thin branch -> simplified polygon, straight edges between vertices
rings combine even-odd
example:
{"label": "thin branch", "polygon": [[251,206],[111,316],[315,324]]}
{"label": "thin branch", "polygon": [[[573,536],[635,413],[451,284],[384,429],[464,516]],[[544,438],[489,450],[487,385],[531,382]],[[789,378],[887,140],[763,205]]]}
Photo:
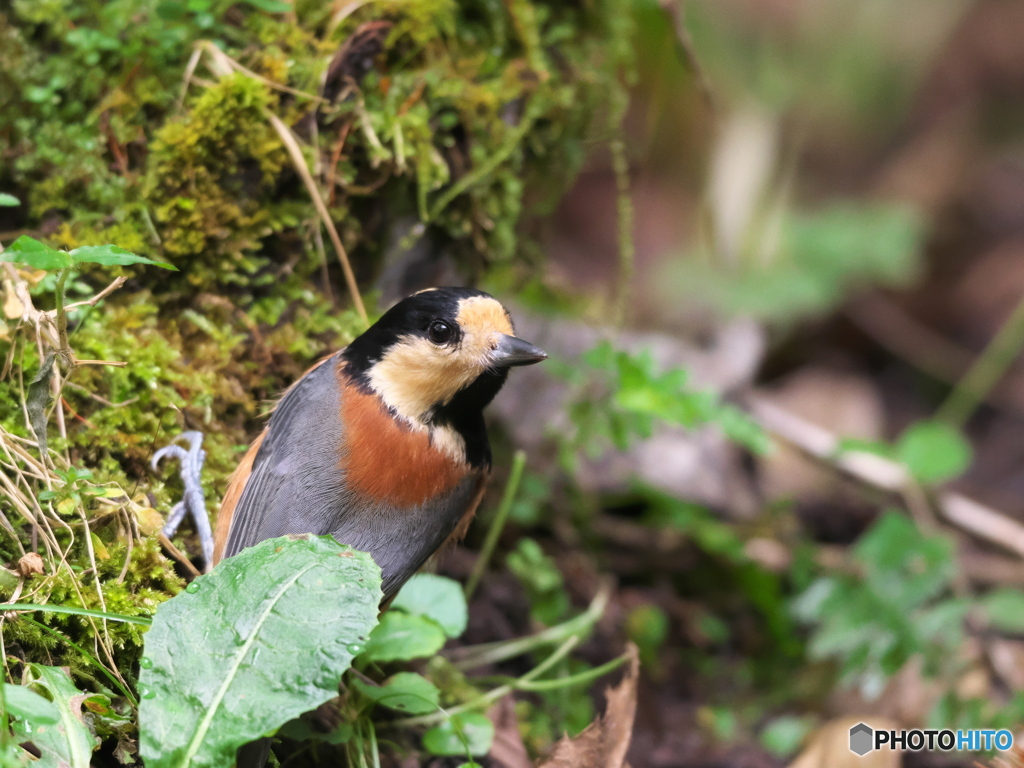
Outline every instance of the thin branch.
{"label": "thin branch", "polygon": [[[858,451],[840,451],[840,440],[830,432],[770,402],[764,396],[749,394],[746,399],[752,415],[764,429],[783,442],[787,443],[816,460],[839,470],[860,482],[885,492],[903,494],[913,481],[903,465],[880,456]],[[999,512],[957,493],[937,491],[935,495],[935,506],[940,516],[947,522],[966,532],[1024,558],[1024,525]]]}
{"label": "thin branch", "polygon": [[[100,301],[122,286],[128,279],[124,276],[118,276],[112,283],[89,299],[73,303],[65,307],[65,311],[67,311],[84,306],[94,307]],[[52,317],[56,317],[56,310],[52,310],[46,313]]]}
{"label": "thin branch", "polygon": [[172,557],[185,567],[193,577],[197,577],[203,574],[193,565],[186,555],[179,550],[163,532],[158,532],[158,539],[165,550],[172,555]]}

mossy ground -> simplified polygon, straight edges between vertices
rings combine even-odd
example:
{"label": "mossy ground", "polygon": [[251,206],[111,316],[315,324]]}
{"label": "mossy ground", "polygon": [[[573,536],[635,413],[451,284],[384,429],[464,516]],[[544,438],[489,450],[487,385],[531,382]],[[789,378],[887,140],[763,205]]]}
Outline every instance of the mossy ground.
{"label": "mossy ground", "polygon": [[[6,443],[0,458],[11,481],[1,490],[0,558],[13,569],[25,550],[44,553],[44,573],[20,582],[18,598],[145,616],[183,587],[183,571],[157,542],[154,528],[183,490],[169,467],[162,476],[147,469],[150,455],[182,431],[196,428],[205,434],[204,486],[211,510],[271,399],[320,356],[347,343],[364,325],[342,296],[342,274],[301,176],[267,116],[274,113],[293,129],[358,276],[369,287],[384,268],[385,247],[401,224],[406,249],[419,238],[451,257],[463,279],[472,280],[496,264],[528,275],[537,256],[527,233],[570,184],[593,144],[610,138],[622,114],[631,57],[629,4],[623,0],[574,3],[419,0],[349,6],[299,0],[290,9],[273,2],[118,0],[14,0],[0,15],[0,189],[19,198],[21,206],[0,209],[0,245],[25,232],[65,248],[110,243],[178,266],[179,273],[127,267],[128,283],[100,304],[70,313],[71,345],[79,359],[125,362],[126,366],[88,365],[75,368],[50,414],[49,434],[56,470],[88,470],[93,476],[67,483],[50,474],[56,498],[39,503],[44,483],[22,406],[39,362],[39,333],[14,306],[15,284],[24,281],[38,310],[53,308],[53,275],[2,272],[4,317],[0,325],[0,420]],[[135,625],[45,614],[44,622],[64,639],[26,621],[3,621],[3,651],[9,671],[25,660],[69,666],[82,685],[110,687],[98,665],[130,682],[137,668],[141,634]],[[109,269],[95,267],[69,279],[69,302],[89,297],[114,276]],[[201,46],[214,46],[239,65],[232,74],[218,72]],[[175,543],[185,552],[198,552],[187,530]],[[117,488],[105,499],[77,490]]]}

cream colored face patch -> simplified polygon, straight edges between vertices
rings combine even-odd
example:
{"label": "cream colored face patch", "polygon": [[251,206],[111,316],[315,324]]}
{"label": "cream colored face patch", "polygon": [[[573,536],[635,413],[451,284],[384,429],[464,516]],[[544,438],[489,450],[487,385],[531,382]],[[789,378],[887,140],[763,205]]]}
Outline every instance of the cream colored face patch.
{"label": "cream colored face patch", "polygon": [[388,350],[384,357],[372,367],[368,373],[371,386],[399,415],[415,425],[424,426],[423,419],[434,406],[447,403],[462,389],[468,386],[490,366],[492,353],[504,335],[513,335],[513,328],[507,312],[501,304],[490,297],[476,296],[460,300],[456,317],[461,336],[456,344],[438,345],[421,336],[406,336]]}

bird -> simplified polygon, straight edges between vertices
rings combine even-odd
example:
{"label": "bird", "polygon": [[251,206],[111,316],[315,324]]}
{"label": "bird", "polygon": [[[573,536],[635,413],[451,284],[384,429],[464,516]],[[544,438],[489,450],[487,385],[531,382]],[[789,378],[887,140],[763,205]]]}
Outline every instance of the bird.
{"label": "bird", "polygon": [[216,563],[264,540],[290,534],[332,535],[341,543],[369,553],[381,569],[384,603],[443,546],[464,536],[483,495],[493,462],[483,412],[503,386],[512,367],[534,364],[548,358],[540,348],[515,336],[511,314],[494,296],[471,288],[446,287],[423,290],[399,301],[348,346],[318,362],[286,390],[271,413],[267,426],[257,437],[230,478],[221,506],[214,536],[213,559]]}

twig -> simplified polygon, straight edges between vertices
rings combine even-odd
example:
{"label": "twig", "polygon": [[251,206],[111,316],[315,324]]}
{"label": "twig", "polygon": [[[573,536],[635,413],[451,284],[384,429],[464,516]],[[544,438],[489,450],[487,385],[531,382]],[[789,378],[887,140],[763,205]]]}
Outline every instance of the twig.
{"label": "twig", "polygon": [[193,565],[186,555],[179,550],[170,540],[167,536],[160,532],[158,535],[158,539],[166,551],[176,560],[194,577],[198,577],[203,574]]}
{"label": "twig", "polygon": [[[891,460],[876,455],[858,451],[840,452],[840,440],[830,432],[775,405],[762,396],[751,394],[746,399],[752,415],[766,431],[820,462],[836,468],[860,482],[890,493],[902,494],[912,480],[904,466]],[[959,494],[939,491],[935,495],[935,505],[939,515],[949,523],[990,543],[1012,552],[1024,559],[1024,526],[1001,513]]]}
{"label": "twig", "polygon": [[175,112],[180,112],[183,107],[185,99],[187,95],[188,89],[200,60],[203,52],[203,48],[196,46],[193,51],[186,66],[180,91],[175,107]]}
{"label": "twig", "polygon": [[116,403],[110,401],[103,397],[91,392],[87,388],[69,381],[65,381],[63,386],[83,392],[87,396],[96,401],[106,406],[118,408],[126,406],[138,401],[139,397],[135,397]]}
{"label": "twig", "polygon": [[[112,283],[89,299],[73,303],[65,307],[65,311],[84,306],[94,307],[100,301],[122,286],[128,279],[124,276],[118,276]],[[52,310],[46,313],[46,314],[52,317],[56,317],[56,310]]]}
{"label": "twig", "polygon": [[74,359],[74,365],[102,365],[116,367],[125,367],[128,362],[118,361],[90,360],[86,360]]}

